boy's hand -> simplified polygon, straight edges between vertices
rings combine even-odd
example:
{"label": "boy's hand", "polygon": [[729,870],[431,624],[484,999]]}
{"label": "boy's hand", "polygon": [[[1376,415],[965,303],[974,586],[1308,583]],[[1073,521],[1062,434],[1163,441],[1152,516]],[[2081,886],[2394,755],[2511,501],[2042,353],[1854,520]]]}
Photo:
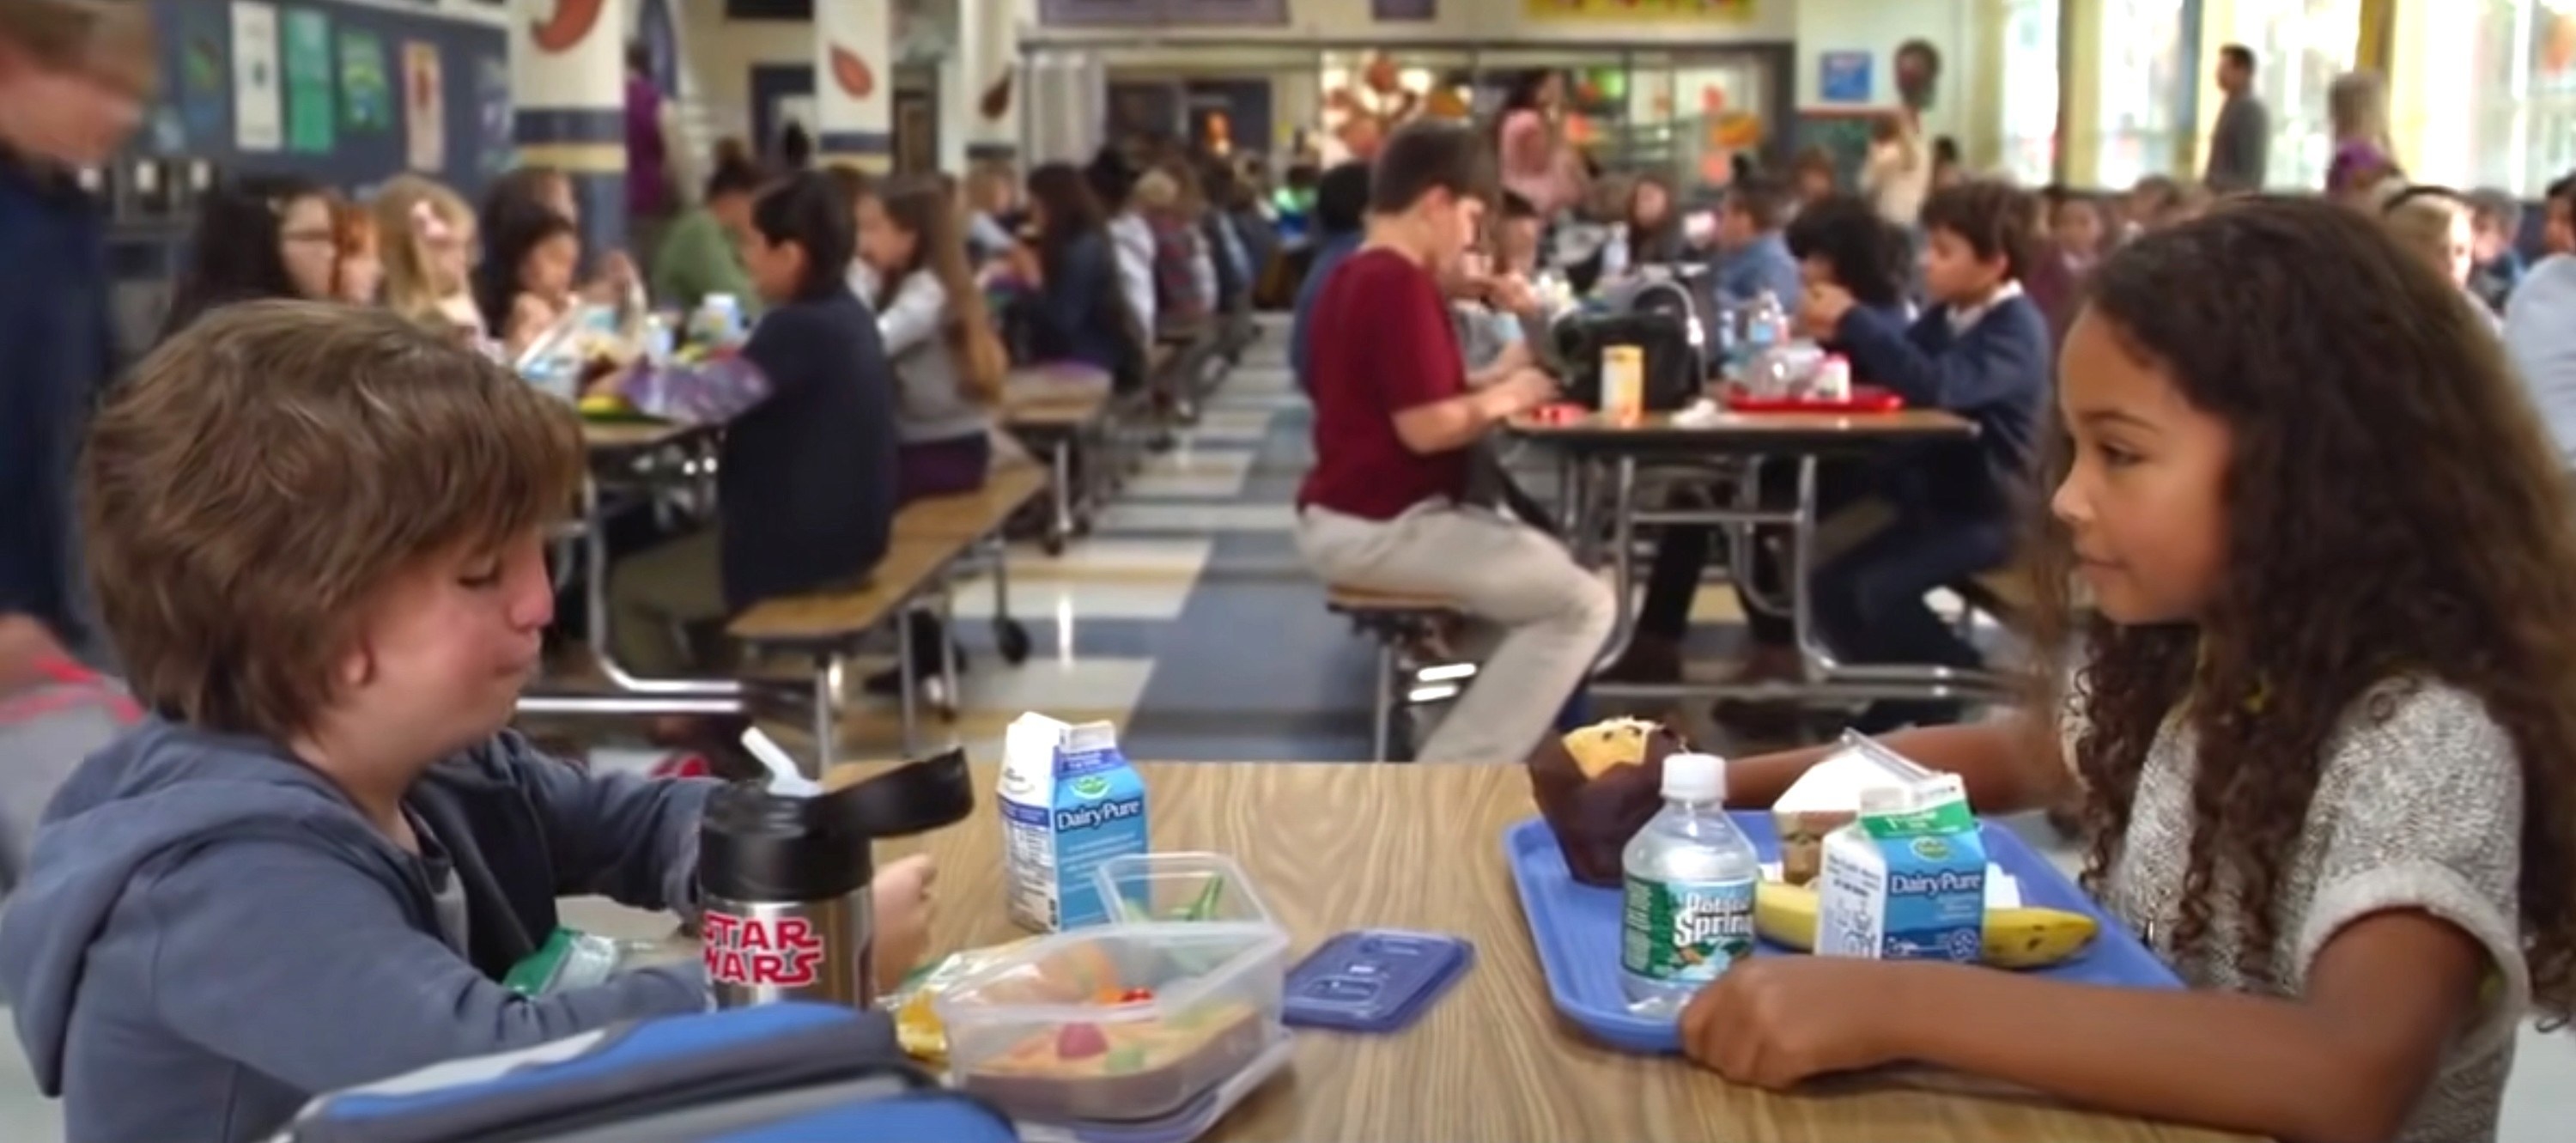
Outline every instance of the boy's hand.
{"label": "boy's hand", "polygon": [[1490,278],[1487,290],[1487,303],[1495,309],[1510,314],[1525,317],[1535,314],[1538,308],[1538,301],[1534,290],[1526,278],[1517,273],[1507,273]]}
{"label": "boy's hand", "polygon": [[1485,394],[1496,419],[1504,419],[1536,408],[1554,399],[1560,390],[1556,380],[1545,371],[1532,367],[1524,367],[1507,375],[1490,387],[1479,392]]}
{"label": "boy's hand", "polygon": [[1733,1081],[1778,1091],[1817,1075],[1865,1069],[1894,1061],[1890,1024],[1897,1019],[1905,966],[1867,960],[1810,956],[1757,957],[1737,963],[1690,1001],[1681,1018],[1682,1045],[1689,1058]]}
{"label": "boy's hand", "polygon": [[1840,285],[1831,283],[1814,283],[1807,286],[1800,310],[1800,326],[1811,338],[1826,340],[1833,337],[1841,321],[1856,305],[1854,297]]}
{"label": "boy's hand", "polygon": [[934,906],[931,890],[937,872],[930,856],[917,855],[899,860],[879,871],[871,883],[875,992],[880,994],[902,980],[927,952],[929,928]]}

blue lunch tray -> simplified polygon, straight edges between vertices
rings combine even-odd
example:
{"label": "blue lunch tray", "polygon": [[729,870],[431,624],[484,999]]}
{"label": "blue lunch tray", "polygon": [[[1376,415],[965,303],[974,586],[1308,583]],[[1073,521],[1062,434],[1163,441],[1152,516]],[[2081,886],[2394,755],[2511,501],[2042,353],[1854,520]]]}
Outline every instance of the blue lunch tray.
{"label": "blue lunch tray", "polygon": [[[1680,1051],[1677,1022],[1636,1016],[1627,1010],[1619,966],[1622,908],[1621,891],[1575,883],[1545,819],[1533,817],[1506,830],[1503,845],[1553,1004],[1560,1015],[1611,1048],[1646,1054],[1672,1054]],[[2033,972],[2037,975],[2075,983],[2143,988],[2180,988],[2180,981],[2132,932],[2109,916],[2064,875],[2007,828],[1980,821],[1988,862],[2016,878],[2024,904],[2090,914],[2102,930],[2087,951],[2067,962]],[[1730,812],[1766,864],[1778,860],[1777,835],[1769,812]],[[1757,944],[1756,955],[1805,955],[1764,941]]]}

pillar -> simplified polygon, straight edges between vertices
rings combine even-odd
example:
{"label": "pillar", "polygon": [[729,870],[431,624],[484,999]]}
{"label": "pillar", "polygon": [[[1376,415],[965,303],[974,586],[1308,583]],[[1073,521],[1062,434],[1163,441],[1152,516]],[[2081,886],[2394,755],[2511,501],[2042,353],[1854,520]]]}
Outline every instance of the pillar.
{"label": "pillar", "polygon": [[588,3],[560,4],[553,0],[518,0],[509,32],[515,140],[520,164],[552,166],[569,174],[580,210],[583,245],[591,253],[623,247],[627,237],[624,43],[630,0],[592,0]]}
{"label": "pillar", "polygon": [[2104,14],[2101,4],[2087,0],[2072,0],[2061,4],[2059,23],[2060,87],[2056,181],[2073,186],[2098,187],[2101,158]]}
{"label": "pillar", "polygon": [[818,163],[850,165],[879,175],[892,169],[893,0],[819,0],[815,5],[816,99],[816,156]]}
{"label": "pillar", "polygon": [[[2479,38],[2485,29],[2482,21],[2456,7],[2419,0],[2403,0],[2389,14],[2390,32],[2381,38],[2384,58],[2378,62],[2388,80],[2392,143],[2410,175],[2418,181],[2470,186],[2483,176],[2481,146],[2502,147],[2502,141],[2480,139],[2480,88],[2500,89],[2509,81],[2506,77],[2473,75],[2480,62]],[[2492,18],[2511,18],[2500,12]]]}
{"label": "pillar", "polygon": [[941,169],[956,172],[977,161],[1016,161],[1021,134],[1020,110],[1027,96],[1024,78],[1019,74],[1018,43],[1021,14],[1018,0],[956,0],[958,13],[956,48],[943,75]]}

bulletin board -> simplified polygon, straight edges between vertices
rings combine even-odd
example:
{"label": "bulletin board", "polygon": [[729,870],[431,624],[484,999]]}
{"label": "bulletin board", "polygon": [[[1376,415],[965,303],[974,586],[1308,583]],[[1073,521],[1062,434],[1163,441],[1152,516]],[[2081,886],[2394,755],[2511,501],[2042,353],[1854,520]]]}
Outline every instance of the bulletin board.
{"label": "bulletin board", "polygon": [[162,92],[133,148],[141,154],[206,160],[227,171],[285,172],[360,191],[408,170],[431,175],[472,196],[514,161],[507,29],[500,25],[330,0],[152,0],[160,36]]}

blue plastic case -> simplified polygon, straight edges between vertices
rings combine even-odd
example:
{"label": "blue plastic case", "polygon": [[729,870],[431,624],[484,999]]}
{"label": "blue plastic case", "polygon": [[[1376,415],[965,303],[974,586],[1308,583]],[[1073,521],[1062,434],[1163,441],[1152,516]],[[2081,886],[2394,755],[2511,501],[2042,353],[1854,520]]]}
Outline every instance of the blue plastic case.
{"label": "blue plastic case", "polygon": [[1370,1033],[1398,1032],[1414,1023],[1474,962],[1474,946],[1460,937],[1400,930],[1374,929],[1348,932],[1329,939],[1287,973],[1283,1018],[1287,1025]]}

